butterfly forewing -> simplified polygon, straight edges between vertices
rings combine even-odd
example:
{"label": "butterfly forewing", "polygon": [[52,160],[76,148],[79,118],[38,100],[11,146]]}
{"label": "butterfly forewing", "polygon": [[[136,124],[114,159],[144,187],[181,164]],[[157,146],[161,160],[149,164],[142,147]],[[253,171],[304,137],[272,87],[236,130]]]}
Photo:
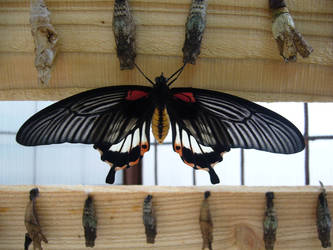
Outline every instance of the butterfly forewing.
{"label": "butterfly forewing", "polygon": [[[220,148],[226,150],[230,148],[251,148],[276,153],[290,154],[298,152],[304,149],[304,141],[303,137],[299,131],[291,122],[274,112],[254,103],[238,97],[223,93],[201,89],[187,88],[175,88],[171,90],[174,101],[170,101],[169,110],[174,115],[170,115],[180,123],[185,124],[187,131],[197,139],[202,145]],[[179,93],[192,93],[192,101],[179,98]],[[189,114],[183,116],[184,110],[191,110]]]}
{"label": "butterfly forewing", "polygon": [[17,140],[20,144],[29,146],[61,143],[65,142],[90,144],[101,143],[106,143],[113,144],[117,143],[143,123],[147,119],[151,118],[152,112],[150,107],[152,106],[151,99],[149,95],[152,88],[140,86],[115,86],[96,89],[84,92],[70,97],[56,103],[44,109],[33,116],[22,126],[17,134]]}

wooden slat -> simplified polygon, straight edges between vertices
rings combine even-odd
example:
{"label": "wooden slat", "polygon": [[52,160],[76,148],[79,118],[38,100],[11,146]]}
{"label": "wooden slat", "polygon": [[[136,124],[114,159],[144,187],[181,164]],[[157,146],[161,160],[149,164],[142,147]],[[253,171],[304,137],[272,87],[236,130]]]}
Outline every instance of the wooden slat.
{"label": "wooden slat", "polygon": [[[210,204],[214,227],[214,238],[213,249],[264,249],[262,238],[262,223],[265,205],[265,192],[274,191],[276,196],[275,203],[279,221],[276,249],[322,249],[317,236],[315,215],[316,211],[317,197],[320,191],[320,187],[234,187],[230,186],[188,187],[103,186],[40,186],[40,196],[37,201],[37,209],[43,230],[50,243],[43,249],[84,249],[84,236],[81,219],[84,201],[88,192],[92,194],[95,200],[98,219],[97,239],[95,249],[144,249],[148,248],[161,249],[201,249],[201,235],[198,221],[200,206],[203,196],[203,191],[211,190]],[[0,249],[22,249],[23,245],[25,229],[24,224],[24,211],[32,186],[0,186]],[[143,199],[148,194],[152,194],[157,217],[157,226],[158,232],[155,245],[149,245],[145,243],[144,227],[142,223],[142,207]],[[333,208],[333,186],[327,187],[329,206]]]}
{"label": "wooden slat", "polygon": [[[328,66],[293,64],[282,64],[278,61],[220,59],[214,59],[217,63],[213,65],[211,59],[200,59],[196,66],[189,65],[174,85],[176,87],[184,86],[210,89],[227,92],[258,101],[332,101],[333,93],[331,92],[333,75],[333,66]],[[23,56],[16,54],[0,55],[0,99],[5,100],[32,100],[36,99],[55,100],[92,88],[113,85],[138,84],[147,85],[147,81],[135,70],[128,72],[120,71],[118,61],[114,54],[90,54],[86,56],[79,53],[61,53],[57,58],[57,69],[53,71],[50,86],[41,88],[37,84],[37,74],[32,63],[33,55],[28,53]],[[138,58],[137,63],[146,71],[150,71],[146,74],[152,79],[163,71],[166,75],[170,75],[179,64],[180,59],[175,57],[160,57],[143,55]],[[276,68],[283,70],[284,74],[280,73]],[[152,62],[155,66],[151,67]]]}
{"label": "wooden slat", "polygon": [[[287,4],[295,20],[297,27],[314,49],[313,55],[306,59],[298,58],[298,62],[285,64],[278,54],[277,48],[271,33],[271,20],[267,0],[242,0],[238,1],[218,0],[211,0],[208,7],[207,26],[202,46],[202,52],[195,66],[188,66],[175,86],[190,86],[228,92],[257,101],[333,101],[333,86],[330,81],[333,77],[333,2],[329,0],[288,0]],[[0,100],[35,99],[58,99],[87,89],[104,86],[123,84],[148,84],[136,70],[120,72],[118,61],[115,54],[115,45],[111,26],[112,22],[113,1],[51,0],[46,1],[50,9],[52,22],[59,34],[59,53],[55,63],[50,84],[46,87],[38,86],[36,70],[33,65],[34,57],[33,53],[34,47],[29,24],[29,0],[5,0],[0,2]],[[137,27],[137,62],[152,79],[163,71],[168,76],[182,64],[182,47],[184,39],[184,27],[191,0],[134,0],[130,2]]]}

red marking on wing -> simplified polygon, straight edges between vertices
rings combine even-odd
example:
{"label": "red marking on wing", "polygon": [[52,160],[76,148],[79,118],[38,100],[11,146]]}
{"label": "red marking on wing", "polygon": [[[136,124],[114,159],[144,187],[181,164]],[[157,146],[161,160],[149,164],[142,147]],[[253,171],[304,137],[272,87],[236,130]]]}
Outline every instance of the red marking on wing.
{"label": "red marking on wing", "polygon": [[130,101],[134,101],[142,98],[148,96],[148,93],[144,91],[138,90],[129,90],[125,99]]}
{"label": "red marking on wing", "polygon": [[182,149],[181,145],[175,144],[174,145],[174,151],[180,155],[182,158]]}
{"label": "red marking on wing", "polygon": [[140,144],[140,155],[143,156],[145,152],[146,153],[149,149],[149,144],[146,142],[142,142],[144,143]]}
{"label": "red marking on wing", "polygon": [[182,100],[182,101],[190,103],[194,103],[196,101],[194,97],[193,93],[189,92],[183,92],[175,94],[173,96],[178,99]]}

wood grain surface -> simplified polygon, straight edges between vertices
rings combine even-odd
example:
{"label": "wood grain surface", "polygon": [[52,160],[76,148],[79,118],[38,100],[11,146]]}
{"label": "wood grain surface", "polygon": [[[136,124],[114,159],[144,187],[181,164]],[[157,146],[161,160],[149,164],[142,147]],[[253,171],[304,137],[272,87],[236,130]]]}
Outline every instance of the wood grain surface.
{"label": "wood grain surface", "polygon": [[[278,217],[277,241],[275,249],[321,249],[321,244],[317,237],[316,220],[316,215],[317,198],[320,191],[319,187],[310,186],[302,187],[247,187],[241,186],[173,187],[129,186],[39,186],[40,195],[37,199],[37,210],[42,228],[50,244],[44,244],[44,249],[85,249],[84,231],[82,225],[82,215],[84,202],[89,192],[95,200],[98,221],[97,236],[94,249],[145,249],[149,248],[160,249],[201,249],[202,243],[199,221],[200,205],[206,190],[211,190],[209,201],[214,226],[213,235],[213,249],[264,249],[262,224],[264,215],[265,203],[265,191],[275,191],[274,201]],[[23,249],[25,229],[24,224],[24,211],[29,198],[29,190],[34,186],[0,186],[0,249]],[[142,218],[142,207],[144,198],[148,194],[152,194],[157,220],[157,230],[156,243],[152,245],[146,243]],[[333,208],[333,187],[329,185],[326,189],[328,193],[329,207]]]}
{"label": "wood grain surface", "polygon": [[[183,74],[173,86],[189,86],[227,92],[258,101],[333,101],[333,2],[329,0],[290,0],[286,1],[298,29],[315,50],[306,60],[298,56],[298,62],[285,64],[279,54],[271,32],[271,17],[267,0],[241,0],[237,1],[219,0],[209,0],[208,7],[207,24],[200,55],[195,66],[190,65],[186,67]],[[51,12],[51,21],[59,35],[58,53],[53,70],[50,85],[43,87],[37,84],[37,73],[34,67],[34,46],[29,23],[29,0],[2,0],[0,4],[0,99],[4,100],[41,99],[45,100],[62,98],[84,90],[103,86],[127,84],[149,84],[136,70],[120,71],[112,29],[113,1],[67,0],[51,0],[45,1]],[[163,71],[168,77],[182,65],[182,48],[184,40],[185,24],[191,1],[187,0],[129,0],[137,27],[137,63],[152,80]]]}

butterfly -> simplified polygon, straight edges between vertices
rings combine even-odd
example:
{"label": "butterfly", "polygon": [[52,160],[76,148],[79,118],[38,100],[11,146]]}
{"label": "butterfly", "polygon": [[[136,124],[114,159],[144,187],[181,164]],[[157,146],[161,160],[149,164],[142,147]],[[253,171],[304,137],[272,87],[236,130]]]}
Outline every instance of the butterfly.
{"label": "butterfly", "polygon": [[225,93],[195,88],[170,88],[171,84],[177,79],[183,70],[185,64],[168,78],[164,77],[163,73],[153,81],[146,77],[138,66],[136,67],[152,85],[152,87],[132,85],[103,87],[83,92],[59,101],[38,112],[26,121],[19,130],[16,137],[17,142],[23,145],[29,146],[55,144],[67,142],[74,143],[94,144],[94,148],[100,152],[102,161],[107,162],[111,167],[105,182],[113,184],[115,176],[115,171],[138,165],[143,156],[150,149],[150,126],[157,142],[162,144],[171,125],[173,150],[178,153],[184,163],[194,168],[208,171],[212,184],[219,183],[219,179],[213,168],[216,163],[222,161],[223,154],[233,148],[256,149],[276,153],[289,154],[299,152],[305,148],[304,139],[300,132],[290,121],[270,110],[247,100]]}

